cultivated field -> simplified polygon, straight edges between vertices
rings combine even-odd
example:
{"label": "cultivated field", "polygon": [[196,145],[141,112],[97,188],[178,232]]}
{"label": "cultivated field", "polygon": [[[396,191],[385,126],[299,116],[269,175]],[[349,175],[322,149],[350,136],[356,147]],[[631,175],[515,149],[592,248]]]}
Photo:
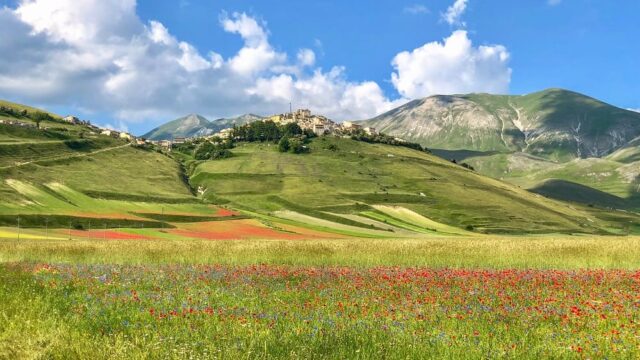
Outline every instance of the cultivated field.
{"label": "cultivated field", "polygon": [[341,358],[637,358],[640,354],[640,237],[501,237],[490,236],[417,239],[211,240],[166,239],[162,240],[0,239],[0,317],[0,358],[272,358],[276,357]]}

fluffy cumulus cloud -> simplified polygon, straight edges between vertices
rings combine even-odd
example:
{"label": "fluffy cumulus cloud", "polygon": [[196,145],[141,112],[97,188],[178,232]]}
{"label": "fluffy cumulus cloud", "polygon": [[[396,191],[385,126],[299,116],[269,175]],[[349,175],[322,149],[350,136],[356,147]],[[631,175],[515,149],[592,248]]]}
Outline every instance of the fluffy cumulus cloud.
{"label": "fluffy cumulus cloud", "polygon": [[269,35],[264,23],[244,13],[222,14],[219,24],[223,29],[242,38],[243,47],[227,59],[214,51],[204,54],[191,44],[178,39],[159,21],[142,22],[136,15],[136,0],[88,0],[79,2],[72,0],[24,0],[14,9],[0,8],[0,93],[27,101],[51,105],[73,105],[82,110],[114,114],[118,129],[126,122],[147,119],[165,119],[169,116],[195,111],[214,116],[223,116],[252,112],[265,114],[285,110],[291,101],[338,119],[370,117],[394,104],[384,96],[378,84],[367,82],[359,83],[347,81],[342,68],[336,68],[326,72],[315,67],[316,55],[312,49],[300,49],[292,61],[283,53],[275,50],[269,41]]}
{"label": "fluffy cumulus cloud", "polygon": [[442,14],[442,19],[450,25],[459,25],[463,27],[464,23],[461,18],[465,11],[467,7],[467,0],[456,0],[452,5],[447,8],[446,12]]}
{"label": "fluffy cumulus cloud", "polygon": [[392,62],[395,71],[392,75],[392,82],[402,96],[409,98],[414,98],[437,94],[444,94],[474,92],[507,93],[511,77],[511,70],[508,65],[509,54],[506,48],[500,45],[474,47],[465,30],[457,30],[442,42],[431,42],[413,50],[402,52],[396,55]]}
{"label": "fluffy cumulus cloud", "polygon": [[[377,83],[370,81],[356,82],[348,80],[345,69],[338,66],[325,70],[316,65],[316,53],[310,49],[299,49],[293,57],[275,49],[270,42],[266,24],[244,13],[221,14],[220,25],[224,31],[240,36],[244,44],[237,53],[227,57],[213,51],[204,53],[191,44],[175,37],[168,28],[158,21],[143,22],[136,14],[136,0],[21,0],[15,8],[0,8],[0,83],[0,97],[9,97],[36,104],[71,106],[86,113],[113,114],[115,127],[123,128],[130,122],[150,119],[156,123],[173,116],[195,111],[212,116],[228,116],[251,112],[265,114],[280,112],[287,108],[290,101],[338,120],[367,118],[388,110],[411,98],[437,93],[476,91],[502,92],[507,90],[510,76],[507,50],[500,46],[473,46],[464,31],[456,31],[442,43],[433,42],[416,49],[398,54],[392,62],[395,69],[391,80],[401,96],[396,101],[388,98]],[[467,2],[459,0],[452,6],[461,15]],[[459,16],[452,13],[452,23],[459,21]]]}

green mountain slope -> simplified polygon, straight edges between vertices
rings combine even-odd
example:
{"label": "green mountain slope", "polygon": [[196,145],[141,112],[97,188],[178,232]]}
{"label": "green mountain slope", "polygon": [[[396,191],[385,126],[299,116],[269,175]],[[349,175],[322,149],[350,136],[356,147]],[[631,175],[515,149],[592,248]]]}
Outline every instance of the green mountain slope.
{"label": "green mountain slope", "polygon": [[262,119],[262,117],[251,114],[247,114],[236,117],[218,119],[211,121],[200,115],[195,114],[191,114],[184,117],[166,123],[150,131],[141,137],[152,140],[171,140],[177,137],[186,137],[207,136],[216,133],[223,129],[232,127],[236,125],[241,125]]}
{"label": "green mountain slope", "polygon": [[[363,227],[363,218],[376,220],[380,223],[391,224],[398,219],[379,209],[396,209],[396,217],[401,209],[443,226],[494,233],[579,232],[595,232],[616,229],[615,221],[600,219],[597,210],[567,205],[526,191],[503,182],[482,176],[434,156],[410,149],[379,144],[370,144],[339,138],[320,138],[312,141],[310,154],[298,155],[277,152],[277,146],[268,144],[242,144],[233,151],[236,156],[226,159],[198,163],[191,178],[192,184],[204,190],[204,197],[212,201],[271,216],[310,221],[328,221],[350,224],[338,218],[347,218],[352,221],[351,225]],[[615,214],[614,219],[618,216],[636,218],[635,215]],[[404,224],[415,224],[414,220],[405,219]]]}
{"label": "green mountain slope", "polygon": [[521,96],[479,94],[435,96],[413,101],[363,123],[386,133],[420,143],[429,147],[450,150],[497,151],[510,152],[518,151],[553,159],[563,159],[605,156],[624,146],[640,134],[640,114],[615,107],[584,95],[561,89],[550,89],[543,91]]}

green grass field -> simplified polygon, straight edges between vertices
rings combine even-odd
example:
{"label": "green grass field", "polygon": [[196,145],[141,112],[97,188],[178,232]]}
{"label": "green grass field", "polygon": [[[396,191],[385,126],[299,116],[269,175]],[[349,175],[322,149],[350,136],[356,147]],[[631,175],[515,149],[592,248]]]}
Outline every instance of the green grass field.
{"label": "green grass field", "polygon": [[490,237],[474,238],[389,239],[200,241],[196,240],[116,241],[86,240],[0,240],[0,357],[7,358],[281,358],[470,358],[636,358],[639,354],[637,296],[640,240],[636,237]]}

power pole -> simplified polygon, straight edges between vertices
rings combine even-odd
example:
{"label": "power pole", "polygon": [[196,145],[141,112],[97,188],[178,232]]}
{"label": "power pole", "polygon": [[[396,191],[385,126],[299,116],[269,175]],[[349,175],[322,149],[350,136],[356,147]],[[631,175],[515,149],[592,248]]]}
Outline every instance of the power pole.
{"label": "power pole", "polygon": [[48,218],[45,218],[45,240],[48,240]]}
{"label": "power pole", "polygon": [[71,222],[69,222],[69,226],[68,233],[69,240],[71,240]]}
{"label": "power pole", "polygon": [[290,113],[293,113],[292,108],[292,104],[290,101]]}
{"label": "power pole", "polygon": [[18,216],[17,220],[18,234],[18,242],[20,239],[20,219]]}

